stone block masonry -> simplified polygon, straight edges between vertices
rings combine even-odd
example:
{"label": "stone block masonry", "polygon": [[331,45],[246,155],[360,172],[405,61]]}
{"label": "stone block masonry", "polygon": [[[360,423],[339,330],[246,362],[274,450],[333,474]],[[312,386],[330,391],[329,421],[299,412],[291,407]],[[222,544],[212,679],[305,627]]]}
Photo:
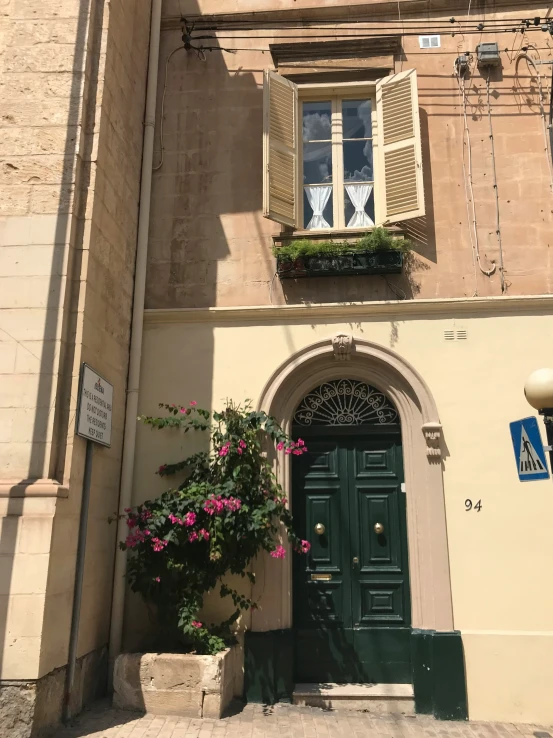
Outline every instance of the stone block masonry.
{"label": "stone block masonry", "polygon": [[[106,520],[117,507],[130,331],[151,0],[13,0],[0,3],[0,520],[3,541],[0,547],[0,645],[0,725],[13,725],[11,736],[34,735],[60,721],[65,676],[85,444],[73,435],[80,364],[85,360],[115,384],[112,448],[96,450],[78,655],[101,654],[108,641],[115,533]],[[86,658],[87,683],[104,684],[108,665],[104,657]],[[78,677],[74,711],[99,693],[97,689],[81,689]],[[37,534],[31,541],[28,534],[31,527]]]}
{"label": "stone block masonry", "polygon": [[214,656],[201,656],[189,654],[137,653],[120,655],[115,663],[114,682],[114,705],[121,709],[147,712],[154,714],[201,718],[220,718],[234,696],[242,697],[243,656],[240,647],[236,646]]}

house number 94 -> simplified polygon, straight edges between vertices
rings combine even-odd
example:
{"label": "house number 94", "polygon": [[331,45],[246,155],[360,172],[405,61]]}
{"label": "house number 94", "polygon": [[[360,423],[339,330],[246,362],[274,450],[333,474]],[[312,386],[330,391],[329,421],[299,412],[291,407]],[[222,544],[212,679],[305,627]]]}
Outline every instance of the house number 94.
{"label": "house number 94", "polygon": [[465,502],[465,510],[468,512],[472,510],[477,511],[475,512],[480,512],[482,508],[482,504],[480,499],[475,505],[471,499],[466,499]]}

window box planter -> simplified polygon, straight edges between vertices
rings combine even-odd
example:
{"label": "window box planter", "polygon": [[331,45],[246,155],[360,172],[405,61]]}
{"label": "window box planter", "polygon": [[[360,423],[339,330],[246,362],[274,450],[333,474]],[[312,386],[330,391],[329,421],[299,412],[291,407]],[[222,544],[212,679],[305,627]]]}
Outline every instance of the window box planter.
{"label": "window box planter", "polygon": [[243,690],[243,649],[238,645],[212,656],[204,655],[165,653],[129,653],[120,655],[116,660],[114,671],[114,706],[120,709],[158,714],[200,718],[220,718],[233,697],[241,697]]}
{"label": "window box planter", "polygon": [[335,276],[340,276],[401,273],[403,265],[404,253],[398,249],[388,250],[354,250],[332,255],[319,254],[300,256],[294,259],[288,256],[277,255],[277,272],[280,279],[308,277]]}

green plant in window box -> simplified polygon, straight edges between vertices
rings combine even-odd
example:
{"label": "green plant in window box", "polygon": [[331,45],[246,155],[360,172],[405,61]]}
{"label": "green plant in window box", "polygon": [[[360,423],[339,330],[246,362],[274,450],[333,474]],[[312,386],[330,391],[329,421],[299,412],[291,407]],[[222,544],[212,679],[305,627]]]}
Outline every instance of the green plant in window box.
{"label": "green plant in window box", "polygon": [[362,274],[394,272],[400,272],[403,264],[403,254],[411,250],[411,242],[403,237],[396,237],[384,228],[378,227],[352,242],[324,241],[315,241],[304,239],[293,241],[283,246],[273,246],[273,252],[277,259],[277,270],[280,276],[312,276],[346,274]]}

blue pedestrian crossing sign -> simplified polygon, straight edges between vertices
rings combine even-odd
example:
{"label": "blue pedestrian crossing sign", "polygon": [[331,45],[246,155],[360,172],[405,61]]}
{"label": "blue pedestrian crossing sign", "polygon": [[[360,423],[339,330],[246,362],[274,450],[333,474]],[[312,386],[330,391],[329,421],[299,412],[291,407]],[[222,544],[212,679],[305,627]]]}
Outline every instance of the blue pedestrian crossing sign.
{"label": "blue pedestrian crossing sign", "polygon": [[518,472],[520,481],[530,481],[548,479],[549,473],[544,449],[536,417],[529,417],[510,423],[510,429]]}

